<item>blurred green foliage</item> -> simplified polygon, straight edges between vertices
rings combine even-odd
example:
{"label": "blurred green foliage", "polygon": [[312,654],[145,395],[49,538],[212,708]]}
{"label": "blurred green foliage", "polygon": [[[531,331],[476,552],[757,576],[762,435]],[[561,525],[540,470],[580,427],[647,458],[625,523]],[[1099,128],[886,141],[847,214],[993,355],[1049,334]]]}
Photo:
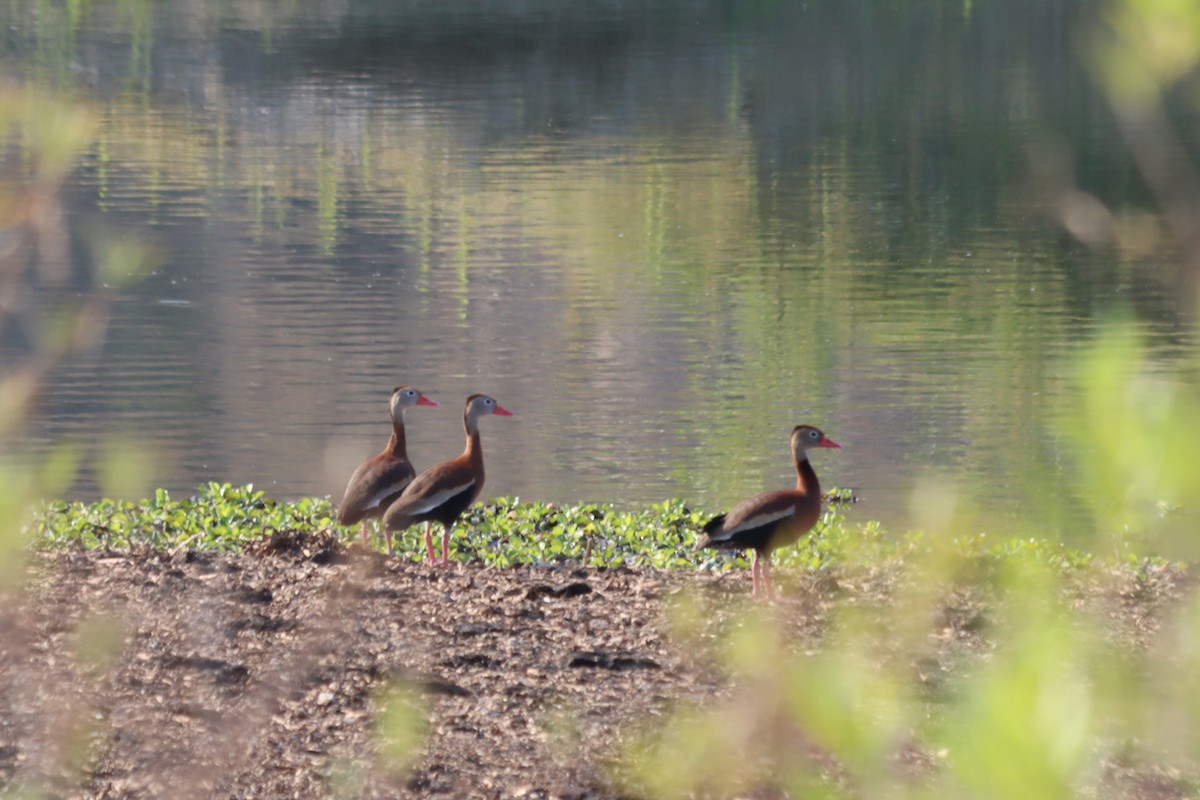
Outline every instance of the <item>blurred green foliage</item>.
{"label": "blurred green foliage", "polygon": [[380,747],[380,759],[388,772],[402,777],[412,765],[424,742],[426,734],[427,700],[419,688],[399,679],[387,685],[375,696],[378,706],[377,725]]}
{"label": "blurred green foliage", "polygon": [[1134,536],[1152,541],[1157,549],[1192,561],[1200,553],[1200,544],[1194,536],[1197,519],[1194,506],[1200,490],[1200,396],[1193,375],[1168,371],[1157,365],[1132,327],[1115,322],[1080,360],[1079,381],[1086,388],[1074,413],[1065,420],[1064,427],[1074,443],[1081,486],[1089,489],[1080,496],[1090,505],[1097,547],[1104,547],[1115,538],[1119,542]]}
{"label": "blurred green foliage", "polygon": [[1106,27],[1093,41],[1092,55],[1093,63],[1117,105],[1141,105],[1155,100],[1163,90],[1170,90],[1182,81],[1191,79],[1200,57],[1200,6],[1189,0],[1122,0],[1107,4]]}
{"label": "blurred green foliage", "polygon": [[[30,518],[41,499],[65,494],[88,453],[71,441],[58,442],[39,459],[30,458],[18,445],[39,408],[39,401],[51,375],[76,354],[98,347],[104,341],[114,287],[138,279],[149,266],[148,250],[136,239],[76,230],[62,200],[64,182],[92,141],[99,126],[96,112],[69,93],[12,81],[0,70],[0,326],[6,337],[4,360],[0,360],[0,597],[0,620],[17,643],[26,624],[15,596],[26,586]],[[82,781],[94,757],[94,743],[102,734],[101,716],[74,704],[66,692],[48,692],[45,697],[29,698],[24,713],[45,727],[37,732],[42,756],[22,752],[15,760],[43,761],[63,779]],[[117,620],[99,614],[72,631],[74,662],[81,674],[106,674],[114,667],[126,636]],[[141,491],[148,471],[142,447],[114,442],[99,454],[101,480],[108,486]],[[73,271],[71,249],[76,244],[88,252],[91,275],[84,281]],[[41,796],[36,767],[15,783],[20,796]]]}

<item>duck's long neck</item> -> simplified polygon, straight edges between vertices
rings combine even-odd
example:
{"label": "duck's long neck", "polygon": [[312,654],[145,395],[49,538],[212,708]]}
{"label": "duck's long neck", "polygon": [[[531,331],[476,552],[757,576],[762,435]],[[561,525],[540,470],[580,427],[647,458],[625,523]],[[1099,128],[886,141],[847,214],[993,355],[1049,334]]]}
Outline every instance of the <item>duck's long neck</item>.
{"label": "duck's long neck", "polygon": [[392,455],[397,457],[406,458],[406,436],[404,416],[404,409],[399,409],[393,416],[393,428],[392,433],[387,445],[386,451]]}
{"label": "duck's long neck", "polygon": [[483,456],[477,416],[468,411],[464,415],[464,426],[466,437],[466,443],[464,454],[473,469],[481,476],[483,472]]}
{"label": "duck's long neck", "polygon": [[796,491],[810,495],[814,494],[819,496],[821,491],[818,478],[805,453],[799,453],[796,458],[795,464],[797,475]]}

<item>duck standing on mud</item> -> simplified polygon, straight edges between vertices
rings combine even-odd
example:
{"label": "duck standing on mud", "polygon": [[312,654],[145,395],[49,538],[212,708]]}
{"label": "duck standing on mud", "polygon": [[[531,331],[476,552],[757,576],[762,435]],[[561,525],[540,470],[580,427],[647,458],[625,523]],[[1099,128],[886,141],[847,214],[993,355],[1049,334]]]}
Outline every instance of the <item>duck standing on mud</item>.
{"label": "duck standing on mud", "polygon": [[752,596],[758,596],[761,584],[767,600],[772,598],[769,568],[771,554],[776,549],[793,544],[814,527],[821,514],[821,492],[818,478],[808,459],[808,450],[814,448],[840,448],[839,444],[827,438],[821,430],[809,425],[798,425],[792,431],[790,445],[797,476],[796,488],[765,493],[740,502],[729,512],[714,517],[703,526],[703,534],[695,547],[728,550],[753,549],[755,554],[752,566]]}
{"label": "duck standing on mud", "polygon": [[[390,404],[390,413],[392,421],[392,433],[384,450],[358,467],[352,474],[337,512],[337,522],[348,527],[362,521],[361,535],[364,547],[369,547],[368,520],[382,517],[385,511],[400,495],[417,474],[406,453],[405,411],[412,406],[439,406],[413,387],[399,386],[393,389]],[[390,534],[387,538],[389,554],[392,548]]]}
{"label": "duck standing on mud", "polygon": [[429,561],[433,563],[435,558],[430,527],[435,520],[444,527],[441,566],[449,565],[448,546],[451,527],[464,510],[477,498],[484,484],[485,474],[479,426],[480,418],[487,415],[513,416],[511,412],[500,406],[491,396],[474,393],[467,398],[463,416],[467,447],[460,456],[426,470],[414,479],[385,512],[383,521],[390,548],[393,532],[401,531],[418,522],[426,522],[425,537]]}

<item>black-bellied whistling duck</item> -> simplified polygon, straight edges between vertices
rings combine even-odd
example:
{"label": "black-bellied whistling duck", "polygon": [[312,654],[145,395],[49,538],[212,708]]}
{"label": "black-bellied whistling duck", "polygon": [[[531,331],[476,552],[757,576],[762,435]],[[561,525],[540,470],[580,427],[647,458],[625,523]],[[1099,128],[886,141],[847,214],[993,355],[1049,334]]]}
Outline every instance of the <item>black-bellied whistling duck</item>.
{"label": "black-bellied whistling duck", "polygon": [[[361,534],[364,546],[369,546],[368,523],[370,519],[382,517],[386,509],[400,496],[404,489],[413,479],[416,473],[407,456],[404,415],[407,409],[415,405],[438,406],[437,402],[431,400],[413,387],[399,386],[393,390],[390,403],[392,434],[384,450],[358,467],[351,476],[337,512],[337,522],[347,526],[362,522]],[[391,536],[385,529],[388,551],[392,550]]]}
{"label": "black-bellied whistling duck", "polygon": [[818,478],[808,459],[807,451],[812,448],[840,448],[839,444],[827,438],[819,428],[800,424],[792,430],[790,445],[797,475],[796,489],[764,493],[739,503],[730,512],[714,517],[703,526],[704,535],[698,540],[696,547],[733,550],[753,549],[755,554],[752,566],[752,596],[758,596],[760,587],[760,577],[767,599],[772,597],[769,569],[770,556],[774,550],[794,543],[813,528],[820,516],[822,499]]}
{"label": "black-bellied whistling duck", "polygon": [[466,446],[464,452],[454,459],[430,468],[415,478],[385,512],[383,521],[389,536],[418,522],[426,522],[425,539],[430,563],[435,560],[430,528],[434,521],[440,522],[444,528],[441,565],[449,564],[448,545],[451,527],[464,510],[477,498],[483,486],[485,477],[483,457],[478,420],[485,415],[513,416],[511,412],[503,408],[491,397],[483,394],[472,394],[466,400],[463,419],[466,435]]}

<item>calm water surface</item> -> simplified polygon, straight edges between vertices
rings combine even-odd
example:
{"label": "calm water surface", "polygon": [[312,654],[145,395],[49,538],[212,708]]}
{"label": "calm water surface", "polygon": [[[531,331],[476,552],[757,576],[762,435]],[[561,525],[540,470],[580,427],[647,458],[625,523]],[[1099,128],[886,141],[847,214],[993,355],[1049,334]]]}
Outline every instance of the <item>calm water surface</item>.
{"label": "calm water surface", "polygon": [[[36,2],[6,4],[0,70],[26,81],[77,93],[101,116],[98,135],[66,186],[77,271],[88,269],[84,232],[99,227],[154,243],[162,259],[148,278],[121,292],[106,342],[58,374],[24,445],[37,453],[65,436],[97,442],[114,433],[136,435],[157,455],[156,483],[185,494],[206,480],[256,483],[278,498],[340,494],[351,469],[385,442],[390,387],[409,382],[444,405],[410,412],[410,454],[419,469],[460,452],[462,398],[486,390],[517,415],[483,422],[489,495],[640,505],[674,496],[711,510],[792,480],[786,441],[793,424],[814,422],[845,447],[815,458],[825,484],[855,487],[865,500],[852,513],[905,528],[916,482],[954,479],[1000,519],[1021,513],[1032,490],[1065,491],[1064,452],[1056,421],[1071,408],[1072,360],[1111,311],[1131,312],[1166,365],[1194,345],[1190,306],[1168,264],[1087,249],[1061,230],[1031,178],[1031,153],[1065,152],[1081,187],[1116,209],[1145,201],[1101,97],[1074,56],[1088,8],[1071,2],[949,4],[604,3],[600,4],[306,3],[89,3],[78,21]],[[99,491],[90,467],[73,490],[83,498]]]}

